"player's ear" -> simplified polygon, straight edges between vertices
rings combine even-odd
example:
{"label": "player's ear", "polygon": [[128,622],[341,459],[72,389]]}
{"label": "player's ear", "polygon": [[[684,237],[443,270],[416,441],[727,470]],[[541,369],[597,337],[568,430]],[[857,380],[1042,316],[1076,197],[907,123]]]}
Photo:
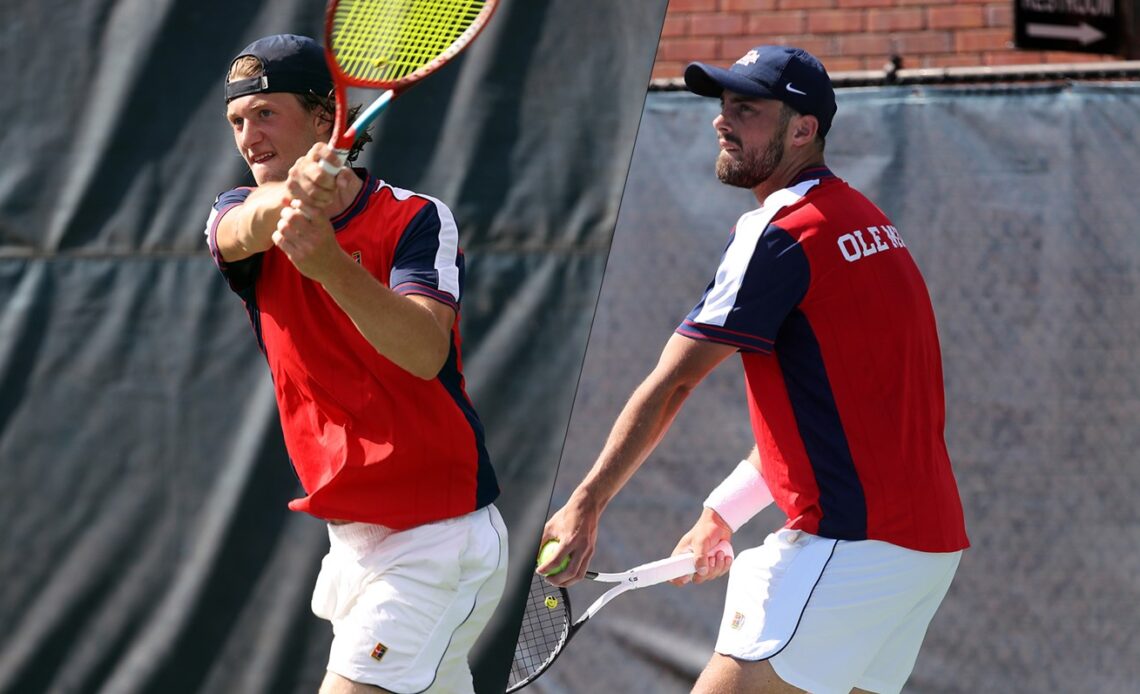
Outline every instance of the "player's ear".
{"label": "player's ear", "polygon": [[315,124],[318,134],[327,139],[331,138],[331,134],[334,126],[334,116],[323,108],[317,108],[312,111],[312,115],[315,120]]}
{"label": "player's ear", "polygon": [[819,128],[818,120],[815,116],[809,115],[797,115],[791,127],[793,144],[801,146],[812,142],[815,138]]}

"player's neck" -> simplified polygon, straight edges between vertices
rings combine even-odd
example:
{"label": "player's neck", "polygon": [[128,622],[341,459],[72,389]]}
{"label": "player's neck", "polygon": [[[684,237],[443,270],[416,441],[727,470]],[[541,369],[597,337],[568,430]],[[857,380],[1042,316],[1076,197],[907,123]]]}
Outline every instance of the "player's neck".
{"label": "player's neck", "polygon": [[757,201],[761,204],[773,193],[787,187],[806,169],[825,165],[822,152],[810,151],[812,152],[791,152],[781,159],[772,175],[751,189]]}

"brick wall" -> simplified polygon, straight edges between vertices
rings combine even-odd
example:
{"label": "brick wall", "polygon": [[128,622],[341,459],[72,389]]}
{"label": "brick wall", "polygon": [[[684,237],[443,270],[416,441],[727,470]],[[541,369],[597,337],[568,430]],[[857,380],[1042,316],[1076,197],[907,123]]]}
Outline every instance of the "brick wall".
{"label": "brick wall", "polygon": [[902,56],[904,68],[1007,65],[1104,61],[1118,58],[1075,53],[1014,50],[1013,45],[1013,0],[670,0],[653,71],[653,78],[678,78],[689,61],[698,60],[727,67],[757,43],[794,44],[817,55],[830,72],[881,69],[893,53]]}

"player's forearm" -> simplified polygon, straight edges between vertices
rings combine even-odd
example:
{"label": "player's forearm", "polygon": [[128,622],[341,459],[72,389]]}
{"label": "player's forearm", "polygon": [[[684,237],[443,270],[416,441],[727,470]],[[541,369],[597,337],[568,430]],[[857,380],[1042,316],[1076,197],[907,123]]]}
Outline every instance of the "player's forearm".
{"label": "player's forearm", "polygon": [[350,319],[365,338],[380,354],[410,373],[425,380],[437,377],[450,351],[450,335],[446,334],[429,310],[410,298],[399,294],[384,286],[363,268],[345,255],[340,267],[322,282],[324,288]]}
{"label": "player's forearm", "polygon": [[578,502],[588,504],[600,512],[630,479],[663,437],[691,390],[690,386],[663,378],[656,371],[636,389],[619,416],[596,463],[574,493]]}
{"label": "player's forearm", "polygon": [[282,210],[285,190],[281,184],[267,183],[251,192],[244,202],[223,216],[219,223],[215,238],[218,250],[225,262],[235,262],[267,250],[273,245],[272,234],[275,229]]}

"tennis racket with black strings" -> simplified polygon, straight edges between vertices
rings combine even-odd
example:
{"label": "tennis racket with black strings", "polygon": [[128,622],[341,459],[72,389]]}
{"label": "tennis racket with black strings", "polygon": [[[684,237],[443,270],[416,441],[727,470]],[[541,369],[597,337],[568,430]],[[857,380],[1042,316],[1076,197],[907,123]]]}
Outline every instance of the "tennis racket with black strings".
{"label": "tennis racket with black strings", "polygon": [[[537,574],[533,577],[508,680],[507,692],[514,692],[530,684],[550,667],[581,627],[618,595],[632,590],[644,588],[695,573],[695,557],[691,551],[682,554],[643,564],[619,573],[603,573],[587,571],[585,577],[596,582],[618,584],[596,599],[576,621],[572,621],[569,593],[563,588],[550,585],[543,577]],[[710,553],[711,557],[722,551],[728,558],[734,555],[728,542],[720,542]]]}
{"label": "tennis racket with black strings", "polygon": [[[355,141],[396,96],[449,62],[476,38],[497,7],[498,0],[330,0],[326,12],[325,43],[326,58],[334,80],[336,109],[334,134],[330,143],[337,152],[342,166]],[[360,113],[351,126],[347,126],[347,91],[349,87],[387,90]],[[335,175],[338,171],[322,160],[321,165],[329,173]]]}

